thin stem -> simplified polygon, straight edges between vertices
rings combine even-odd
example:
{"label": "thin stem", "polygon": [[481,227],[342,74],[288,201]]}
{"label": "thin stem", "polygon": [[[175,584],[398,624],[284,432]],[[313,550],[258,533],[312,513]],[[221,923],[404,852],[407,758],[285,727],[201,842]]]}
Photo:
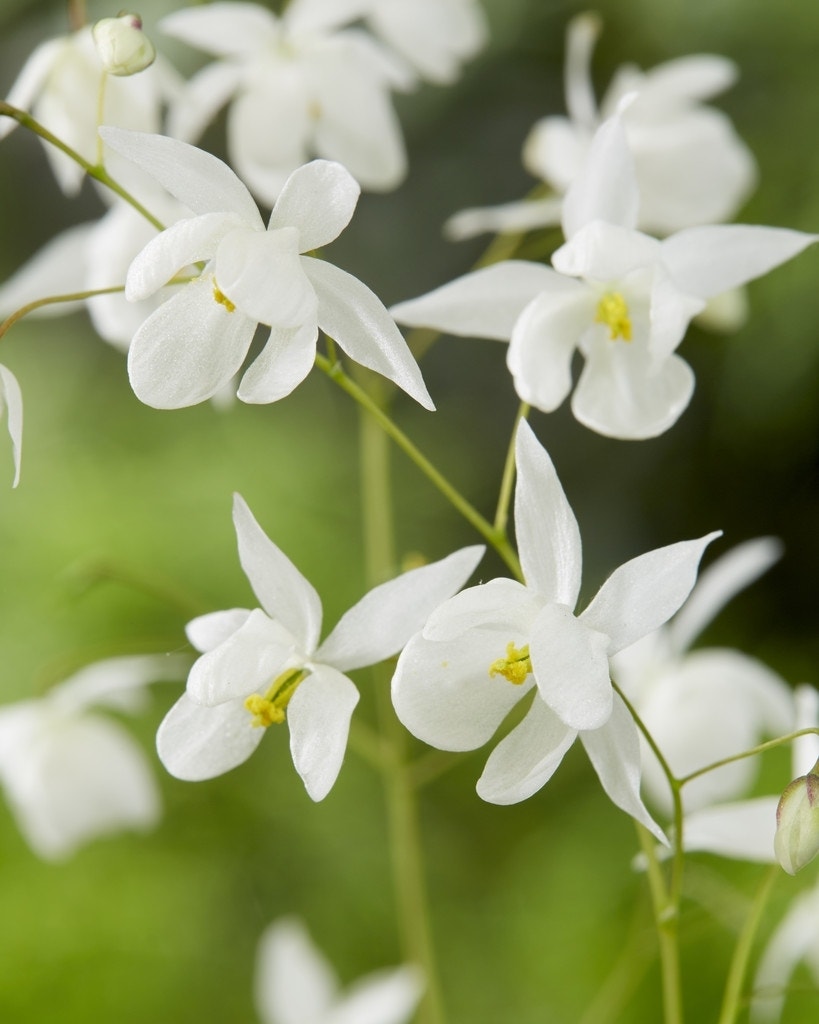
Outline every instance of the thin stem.
{"label": "thin stem", "polygon": [[494,523],[495,530],[502,534],[506,533],[509,509],[514,483],[516,468],[515,453],[517,432],[520,421],[528,417],[530,406],[523,401],[518,408],[507,452]]}
{"label": "thin stem", "polygon": [[338,363],[333,363],[321,354],[316,354],[316,365],[355,400],[379,425],[384,432],[398,445],[446,498],[497,552],[518,579],[523,579],[518,558],[505,535],[497,531],[449,482],[369,395],[345,373]]}
{"label": "thin stem", "polygon": [[692,772],[678,780],[681,787],[699,777],[726,765],[746,758],[751,757],[790,743],[795,739],[807,735],[819,735],[819,727],[810,727],[795,731],[782,737],[762,743],[744,752],[715,761],[704,767]]}
{"label": "thin stem", "polygon": [[765,908],[775,880],[780,872],[779,865],[770,865],[768,873],[758,891],[746,920],[734,951],[726,985],[722,1006],[718,1024],[735,1024],[740,1008],[742,993],[754,940],[763,916]]}
{"label": "thin stem", "polygon": [[637,823],[638,836],[647,864],[647,872],[660,954],[664,1015],[664,1024],[683,1024],[682,993],[680,971],[678,931],[677,926],[678,915],[675,910],[658,861],[654,838],[645,827]]}
{"label": "thin stem", "polygon": [[87,16],[85,0],[68,0],[68,17],[69,25],[72,31],[78,31],[86,25],[87,21]]}
{"label": "thin stem", "polygon": [[42,307],[54,304],[82,301],[92,297],[100,295],[113,294],[124,291],[124,286],[115,286],[106,288],[46,297],[41,299],[35,300],[21,307],[13,313],[0,324],[0,340],[9,329],[18,321],[30,313]]}
{"label": "thin stem", "polygon": [[650,936],[645,919],[645,911],[643,906],[638,905],[633,916],[629,933],[613,967],[580,1020],[577,1024],[614,1024],[621,1019],[621,1015],[655,957],[653,945],[648,940]]}
{"label": "thin stem", "polygon": [[101,583],[113,582],[142,593],[176,610],[185,616],[196,617],[208,611],[208,604],[199,596],[182,589],[173,581],[155,573],[146,574],[125,564],[102,559],[80,562],[68,570],[65,577],[68,585],[83,594]]}
{"label": "thin stem", "polygon": [[8,116],[61,151],[80,166],[88,175],[107,187],[118,195],[161,232],[166,226],[155,217],[106,171],[102,166],[91,164],[76,151],[52,133],[27,113],[3,101],[0,101],[0,116]]}
{"label": "thin stem", "polygon": [[[98,90],[97,105],[97,115],[96,124],[98,128],[105,123],[104,115],[106,87],[108,76],[107,72],[102,72]],[[99,168],[104,168],[104,144],[101,136],[97,132],[96,151],[96,161]]]}

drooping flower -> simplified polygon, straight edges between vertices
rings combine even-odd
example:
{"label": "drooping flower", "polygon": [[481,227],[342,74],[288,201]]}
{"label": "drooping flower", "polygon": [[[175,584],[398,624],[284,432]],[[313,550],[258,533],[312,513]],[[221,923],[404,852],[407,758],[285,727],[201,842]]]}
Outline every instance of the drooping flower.
{"label": "drooping flower", "polygon": [[393,700],[399,719],[418,739],[444,750],[472,750],[489,741],[511,709],[526,697],[533,698],[523,720],[494,747],[478,783],[478,795],[491,802],[505,804],[527,799],[547,782],[578,735],[612,801],[661,836],[639,797],[640,751],[637,727],[610,682],[609,658],[667,620],[685,600],[695,580],[698,562],[707,544],[718,534],[661,548],[634,559],[615,570],[583,613],[574,614],[581,579],[581,547],[577,524],[550,459],[524,421],[517,432],[516,455],[518,478],[515,501],[516,533],[525,583],[501,578],[465,590],[441,606],[401,653],[393,681]]}
{"label": "drooping flower", "polygon": [[21,456],[23,415],[22,395],[16,378],[13,373],[0,363],[0,419],[5,412],[7,419],[7,428],[11,439],[14,468],[13,487],[19,484]]}
{"label": "drooping flower", "polygon": [[193,782],[217,776],[241,764],[252,754],[269,726],[288,721],[293,762],[312,800],[322,800],[335,783],[345,754],[350,718],[360,696],[347,672],[377,663],[398,653],[410,635],[421,627],[432,610],[461,587],[484,554],[481,546],[468,547],[432,564],[415,569],[373,589],[343,616],[328,637],[319,645],[322,615],[321,601],[313,587],[262,530],[242,498],[236,494],[233,513],[241,564],[262,607],[253,610],[235,609],[212,613],[193,620],[187,627],[188,639],[202,654],[190,672],[185,693],[167,715],[158,732],[157,743],[160,759],[174,776]]}
{"label": "drooping flower", "polygon": [[381,970],[363,977],[342,993],[337,979],[330,965],[313,943],[303,924],[294,917],[275,921],[263,934],[258,944],[255,981],[255,1001],[261,1024],[408,1024],[423,992],[423,982],[419,969],[409,966]]}
{"label": "drooping flower", "polygon": [[486,231],[526,230],[560,223],[561,200],[581,172],[597,128],[616,112],[623,97],[631,93],[635,97],[623,114],[624,128],[632,154],[641,198],[637,223],[644,232],[665,235],[696,225],[719,223],[731,219],[749,194],[756,177],[755,160],[724,113],[703,103],[729,88],[737,78],[736,65],[722,56],[700,54],[670,60],[644,73],[632,64],[619,67],[598,109],[591,78],[590,63],[601,21],[587,12],[571,20],[567,32],[565,88],[568,117],[549,116],[536,123],[523,146],[524,167],[548,185],[556,195],[544,199],[515,202],[492,208],[465,210],[451,218],[446,229],[453,238],[465,238]]}
{"label": "drooping flower", "polygon": [[690,401],[695,381],[690,367],[675,353],[691,320],[711,299],[767,272],[810,246],[819,236],[786,229],[741,225],[694,226],[660,241],[636,230],[640,200],[632,158],[619,115],[597,130],[583,168],[571,186],[562,205],[562,223],[567,242],[553,254],[552,268],[513,259],[470,273],[421,297],[391,308],[398,322],[464,335],[510,340],[507,361],[520,399],[547,413],[557,408],[572,391],[572,360],[577,349],[586,360],[572,397],[572,409],[578,421],[601,434],[627,440],[650,438],[663,432],[675,423]]}
{"label": "drooping flower", "polygon": [[135,712],[143,706],[146,684],[179,677],[189,662],[167,656],[136,656],[110,659],[89,665],[42,696],[0,708],[0,781],[19,826],[29,845],[42,859],[62,860],[92,838],[126,829],[147,830],[155,826],[161,810],[156,784],[144,753],[121,725],[100,710]]}
{"label": "drooping flower", "polygon": [[254,199],[229,167],[214,156],[171,138],[104,128],[100,131],[108,144],[149,174],[195,214],[156,236],[132,262],[126,280],[126,298],[145,300],[181,273],[187,283],[171,295],[138,329],[129,348],[129,376],[138,399],[157,408],[176,408],[196,404],[214,395],[241,369],[259,322],[271,328],[266,345],[244,374],[237,395],[245,402],[268,403],[286,396],[307,376],[314,362],[319,327],[328,333],[352,359],[389,378],[427,408],[433,408],[419,369],[397,327],[376,295],[356,278],[325,261],[305,254],[334,240],[351,219],[360,192],[356,182],[340,164],[319,159],[293,172],[275,205],[266,229]]}
{"label": "drooping flower", "polygon": [[395,188],[405,175],[406,159],[401,129],[389,97],[392,89],[408,85],[406,70],[365,31],[338,31],[338,27],[363,14],[363,0],[293,0],[280,17],[256,3],[216,3],[177,11],[161,20],[162,31],[219,58],[192,77],[172,108],[169,124],[171,134],[185,141],[195,141],[220,108],[228,104],[227,144],[231,163],[261,201],[272,206],[290,173],[314,155],[343,162],[364,189],[380,191]]}

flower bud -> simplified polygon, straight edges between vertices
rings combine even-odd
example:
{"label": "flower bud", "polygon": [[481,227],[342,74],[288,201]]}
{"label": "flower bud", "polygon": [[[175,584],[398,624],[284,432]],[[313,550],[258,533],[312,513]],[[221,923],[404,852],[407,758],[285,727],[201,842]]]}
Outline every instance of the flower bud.
{"label": "flower bud", "polygon": [[98,54],[106,72],[116,76],[128,76],[138,73],[151,65],[156,57],[155,50],[150,40],[142,30],[142,22],[138,15],[131,14],[123,14],[115,18],[105,18],[96,23],[93,28],[93,36]]}
{"label": "flower bud", "polygon": [[777,809],[777,826],[774,843],[776,857],[783,869],[790,874],[795,874],[819,853],[819,760],[807,775],[797,778],[784,790]]}

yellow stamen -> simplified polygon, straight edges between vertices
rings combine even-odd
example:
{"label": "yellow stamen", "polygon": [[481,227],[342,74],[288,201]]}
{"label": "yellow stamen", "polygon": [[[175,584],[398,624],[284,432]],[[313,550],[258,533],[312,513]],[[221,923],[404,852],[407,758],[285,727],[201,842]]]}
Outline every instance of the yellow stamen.
{"label": "yellow stamen", "polygon": [[253,693],[244,700],[244,707],[253,715],[252,726],[266,728],[273,724],[281,724],[286,718],[286,708],[299,683],[306,677],[307,673],[301,668],[292,668],[286,670],[277,677],[264,694]]}
{"label": "yellow stamen", "polygon": [[529,645],[524,645],[520,650],[514,646],[514,642],[510,641],[506,648],[506,657],[498,659],[491,664],[489,670],[490,677],[501,675],[514,685],[521,685],[532,671],[532,667],[529,652]]}
{"label": "yellow stamen", "polygon": [[214,277],[213,282],[213,299],[219,304],[224,306],[228,313],[234,312],[236,308],[235,304],[220,290]]}
{"label": "yellow stamen", "polygon": [[253,717],[252,726],[257,727],[267,727],[273,724],[279,724],[285,720],[285,712],[272,701],[259,694],[252,694],[245,700],[244,705]]}
{"label": "yellow stamen", "polygon": [[600,299],[597,306],[595,321],[604,324],[609,328],[611,341],[620,338],[625,341],[632,341],[632,326],[626,301],[622,294],[618,292],[607,292]]}

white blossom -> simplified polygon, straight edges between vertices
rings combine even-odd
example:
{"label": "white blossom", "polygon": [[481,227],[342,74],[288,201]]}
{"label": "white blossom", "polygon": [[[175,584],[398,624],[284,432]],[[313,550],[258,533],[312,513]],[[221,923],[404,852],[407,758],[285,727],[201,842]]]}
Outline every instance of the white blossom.
{"label": "white blossom", "polygon": [[13,487],[18,486],[20,475],[23,418],[23,408],[21,391],[15,376],[8,368],[0,364],[0,419],[5,413],[7,420],[7,428],[11,439],[14,469]]}

